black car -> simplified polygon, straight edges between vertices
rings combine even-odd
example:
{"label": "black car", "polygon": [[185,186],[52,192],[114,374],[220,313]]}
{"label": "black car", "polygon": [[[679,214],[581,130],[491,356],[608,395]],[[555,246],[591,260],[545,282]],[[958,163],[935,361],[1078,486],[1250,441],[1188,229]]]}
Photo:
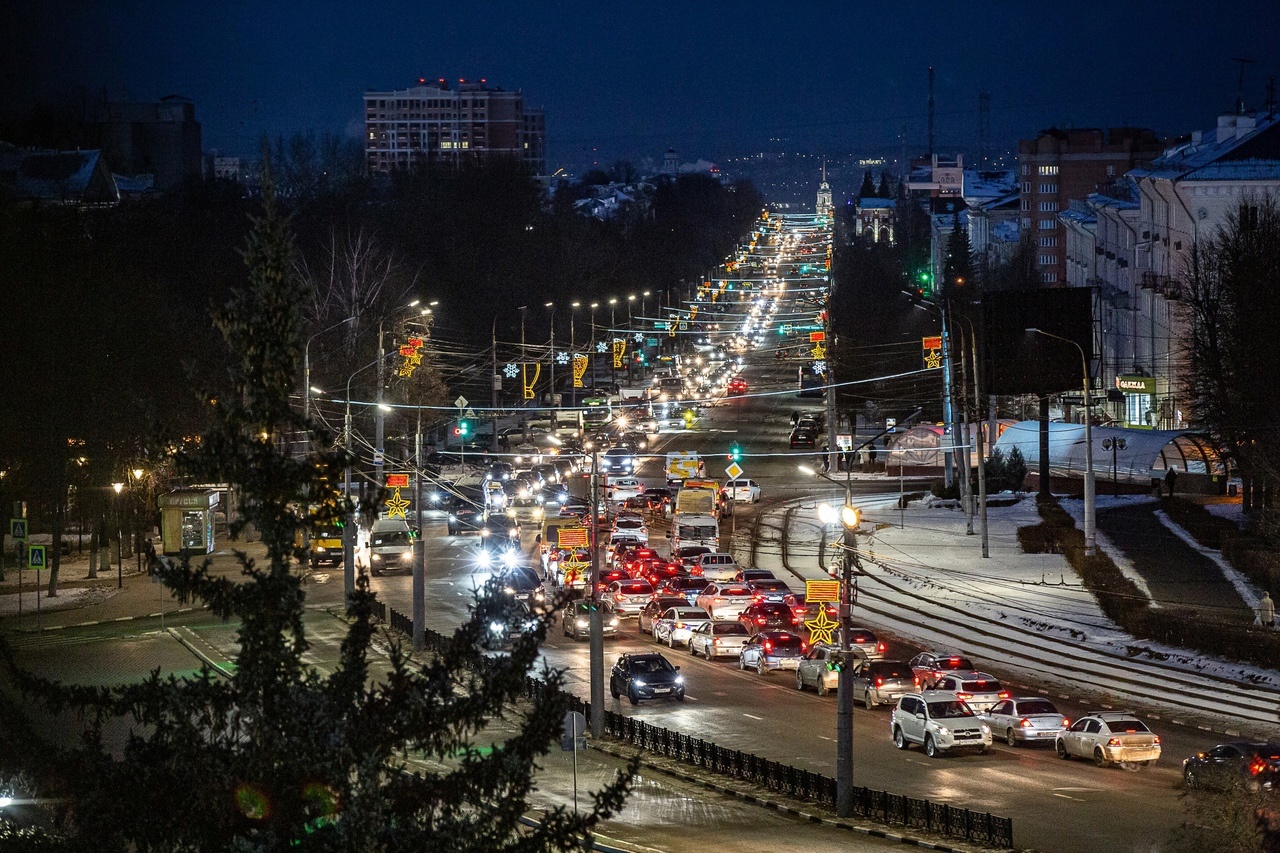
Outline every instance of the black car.
{"label": "black car", "polygon": [[790,438],[790,447],[815,447],[816,443],[816,432],[806,428],[798,427],[792,431]]}
{"label": "black car", "polygon": [[674,666],[660,653],[622,654],[610,672],[610,693],[615,700],[625,693],[630,703],[635,706],[641,699],[670,698],[683,702],[685,698],[685,684],[678,667]]}
{"label": "black car", "polygon": [[449,535],[454,535],[463,530],[478,531],[484,526],[483,496],[479,494],[478,490],[464,490],[452,498],[449,505],[447,527]]}
{"label": "black car", "polygon": [[507,648],[523,637],[533,634],[537,628],[537,620],[528,605],[523,602],[512,601],[512,605],[504,615],[494,617],[484,629],[481,638],[481,645],[487,649],[494,650]]}
{"label": "black car", "polygon": [[1267,742],[1241,742],[1220,744],[1204,752],[1200,752],[1184,760],[1183,767],[1184,783],[1190,788],[1227,788],[1239,786],[1251,791],[1273,788],[1280,775],[1280,745]]}
{"label": "black car", "polygon": [[503,584],[503,589],[517,600],[528,605],[532,608],[545,604],[546,594],[542,581],[532,569],[522,566],[505,569],[496,579]]}

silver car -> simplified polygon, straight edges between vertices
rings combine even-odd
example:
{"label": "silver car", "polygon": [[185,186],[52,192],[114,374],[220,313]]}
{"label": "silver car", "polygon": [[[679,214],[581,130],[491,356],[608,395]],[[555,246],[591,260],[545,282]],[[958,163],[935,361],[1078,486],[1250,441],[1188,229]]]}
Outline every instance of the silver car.
{"label": "silver car", "polygon": [[1009,692],[1004,690],[998,679],[986,673],[972,671],[945,675],[937,679],[934,689],[953,692],[978,714],[984,713],[1003,700],[1010,698]]}
{"label": "silver car", "polygon": [[989,750],[992,740],[990,727],[979,719],[968,705],[953,692],[927,690],[920,693],[911,693],[901,696],[890,717],[890,733],[896,748],[904,750],[914,743],[921,745],[928,756],[934,759],[954,749],[973,748],[984,754]]}
{"label": "silver car", "polygon": [[808,650],[807,642],[797,635],[782,631],[764,631],[753,635],[743,646],[739,654],[739,669],[755,669],[759,675],[765,675],[774,670],[795,670]]}
{"label": "silver car", "polygon": [[866,708],[871,709],[878,705],[887,704],[896,704],[900,697],[916,690],[912,669],[909,664],[898,661],[875,660],[856,662],[851,672],[855,698],[860,698]]}
{"label": "silver car", "polygon": [[703,624],[692,632],[689,641],[689,653],[694,656],[701,655],[709,659],[720,657],[737,657],[750,637],[747,628],[738,622],[714,621]]}
{"label": "silver car", "polygon": [[602,593],[602,597],[610,602],[612,609],[617,616],[624,617],[637,616],[649,601],[653,593],[653,587],[645,580],[632,579],[628,580],[613,581]]}
{"label": "silver car", "polygon": [[1021,697],[1002,700],[980,717],[992,728],[993,736],[1003,737],[1010,747],[1039,742],[1053,743],[1058,733],[1066,728],[1069,722],[1050,701],[1041,697]]}
{"label": "silver car", "polygon": [[1149,765],[1157,761],[1161,754],[1161,739],[1155,734],[1131,712],[1105,712],[1092,714],[1077,721],[1066,730],[1057,732],[1055,738],[1055,749],[1060,758],[1067,759],[1074,757],[1092,758],[1097,765],[1102,767],[1116,763]]}
{"label": "silver car", "polygon": [[694,607],[673,607],[668,609],[658,618],[653,621],[652,636],[656,642],[666,642],[671,648],[687,645],[693,632],[702,625],[712,621],[707,611]]}
{"label": "silver car", "polygon": [[803,690],[810,686],[814,686],[819,696],[824,696],[838,688],[839,671],[836,667],[839,650],[837,646],[826,644],[819,644],[811,647],[806,655],[798,664],[796,684],[798,690]]}

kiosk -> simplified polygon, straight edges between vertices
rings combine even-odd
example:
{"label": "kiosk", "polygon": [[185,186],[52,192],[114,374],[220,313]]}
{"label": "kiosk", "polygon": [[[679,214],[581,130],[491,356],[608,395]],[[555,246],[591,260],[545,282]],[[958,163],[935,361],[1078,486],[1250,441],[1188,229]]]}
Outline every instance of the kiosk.
{"label": "kiosk", "polygon": [[217,491],[201,489],[183,489],[159,496],[159,506],[161,513],[161,535],[163,554],[169,556],[208,554],[214,551],[214,511],[219,503],[219,495]]}

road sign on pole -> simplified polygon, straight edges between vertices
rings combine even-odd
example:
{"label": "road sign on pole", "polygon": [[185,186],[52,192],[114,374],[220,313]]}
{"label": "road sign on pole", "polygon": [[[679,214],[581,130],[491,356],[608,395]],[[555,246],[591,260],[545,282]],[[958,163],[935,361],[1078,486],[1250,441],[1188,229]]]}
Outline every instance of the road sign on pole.
{"label": "road sign on pole", "polygon": [[725,468],[725,472],[729,479],[736,480],[740,478],[743,473],[743,470],[735,461]]}
{"label": "road sign on pole", "polygon": [[469,405],[469,401],[465,397],[460,395],[454,402],[455,406],[460,409],[465,409]]}
{"label": "road sign on pole", "polygon": [[27,519],[23,518],[10,518],[10,537],[17,541],[25,541],[28,537],[28,532]]}
{"label": "road sign on pole", "polygon": [[47,567],[47,559],[46,546],[42,545],[31,545],[27,547],[28,557],[28,568],[37,571],[41,571]]}

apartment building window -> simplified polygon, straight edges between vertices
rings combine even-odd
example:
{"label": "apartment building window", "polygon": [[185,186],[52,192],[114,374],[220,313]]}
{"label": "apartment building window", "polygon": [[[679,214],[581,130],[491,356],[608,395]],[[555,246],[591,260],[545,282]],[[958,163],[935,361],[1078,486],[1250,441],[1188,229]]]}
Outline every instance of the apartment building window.
{"label": "apartment building window", "polygon": [[1054,248],[1058,246],[1058,238],[1051,236],[1042,236],[1038,238],[1038,246],[1042,248]]}
{"label": "apartment building window", "polygon": [[1116,167],[1113,165],[1108,165],[1106,168],[1106,173],[1108,177],[1115,177],[1116,171]]}
{"label": "apartment building window", "polygon": [[1041,282],[1050,284],[1057,283],[1058,279],[1058,276],[1056,272],[1041,272]]}
{"label": "apartment building window", "polygon": [[1049,219],[1047,220],[1038,220],[1038,230],[1056,230],[1058,224],[1057,220]]}
{"label": "apartment building window", "polygon": [[1038,264],[1042,266],[1056,266],[1058,262],[1058,259],[1056,255],[1046,254],[1042,254],[1038,256]]}
{"label": "apartment building window", "polygon": [[1022,164],[1022,176],[1026,176],[1030,174],[1030,166],[1026,164]]}
{"label": "apartment building window", "polygon": [[1040,176],[1056,176],[1059,171],[1059,166],[1055,165],[1047,165],[1043,166],[1040,166],[1038,171]]}
{"label": "apartment building window", "polygon": [[1057,184],[1045,183],[1041,183],[1039,186],[1039,193],[1056,195],[1058,190]]}
{"label": "apartment building window", "polygon": [[1054,201],[1041,201],[1038,207],[1039,212],[1057,212],[1059,208],[1058,202]]}
{"label": "apartment building window", "polygon": [[1030,210],[1030,200],[1026,198],[1023,198],[1020,200],[1021,210],[1025,212]]}
{"label": "apartment building window", "polygon": [[1030,194],[1031,190],[1031,183],[1024,181],[1021,185],[1021,192],[1024,194]]}
{"label": "apartment building window", "polygon": [[1031,229],[1032,221],[1030,217],[1022,217],[1020,223],[1020,227],[1023,229]]}

